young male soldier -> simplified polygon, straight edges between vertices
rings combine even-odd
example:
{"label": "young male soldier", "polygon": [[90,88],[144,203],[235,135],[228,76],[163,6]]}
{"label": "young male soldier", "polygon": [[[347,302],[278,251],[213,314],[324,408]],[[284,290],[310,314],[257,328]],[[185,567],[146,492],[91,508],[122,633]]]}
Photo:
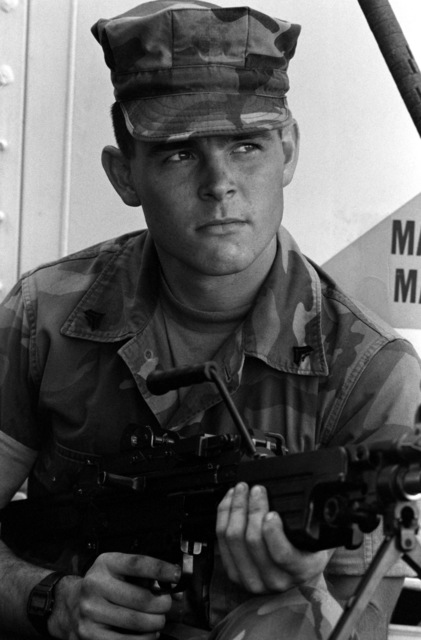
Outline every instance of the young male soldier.
{"label": "young male soldier", "polygon": [[[117,104],[113,109],[116,132],[121,148],[105,147],[102,162],[112,184],[128,206],[142,205],[149,230],[124,236],[39,268],[22,278],[4,302],[0,318],[1,441],[0,504],[6,505],[28,474],[30,495],[52,495],[70,490],[84,464],[119,452],[138,426],[172,429],[180,434],[233,432],[233,425],[215,390],[196,387],[155,398],[144,384],[150,371],[214,359],[218,362],[237,407],[251,428],[281,433],[290,453],[331,446],[393,438],[411,428],[419,399],[420,366],[412,347],[348,299],[319,269],[307,260],[282,226],[283,190],[293,177],[298,151],[298,130],[286,103],[288,61],[294,54],[299,27],[246,8],[219,8],[202,2],[176,3],[158,1],[142,5],[119,17],[100,21],[92,28],[111,70]],[[156,559],[133,554],[105,553],[81,577],[78,557],[63,548],[53,567],[67,574],[62,577],[1,547],[0,616],[4,639],[9,629],[18,637],[50,637],[74,640],[152,639],[164,629],[179,638],[207,636],[176,624],[180,622],[211,631],[212,640],[257,640],[327,638],[341,611],[325,585],[338,600],[350,594],[369,563],[380,534],[369,536],[358,552],[298,551],[284,535],[280,517],[269,511],[265,489],[240,484],[227,494],[220,505],[217,524],[218,546],[210,578],[199,592],[189,592],[180,600],[152,593],[140,579],[178,580],[179,568]],[[361,637],[386,638],[388,616],[400,587],[400,566],[383,584],[361,623]],[[37,584],[43,581],[53,601],[51,608]]]}

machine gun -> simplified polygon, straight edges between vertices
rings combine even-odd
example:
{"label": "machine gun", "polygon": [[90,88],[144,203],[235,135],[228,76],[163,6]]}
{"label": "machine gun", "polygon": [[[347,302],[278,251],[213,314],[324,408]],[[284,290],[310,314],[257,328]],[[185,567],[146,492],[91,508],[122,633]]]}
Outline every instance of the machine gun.
{"label": "machine gun", "polygon": [[61,547],[76,548],[90,564],[102,552],[117,551],[145,554],[182,565],[182,578],[178,585],[153,585],[157,592],[185,589],[194,571],[195,561],[205,547],[213,547],[217,505],[230,487],[241,481],[266,486],[271,510],[277,511],[282,518],[287,537],[297,548],[314,551],[341,546],[356,548],[362,543],[363,534],[374,531],[383,516],[385,540],[353,599],[352,605],[339,622],[330,640],[341,640],[348,637],[358,616],[368,603],[378,584],[389,568],[402,556],[421,578],[421,548],[417,543],[418,513],[415,502],[421,493],[421,435],[418,431],[394,441],[378,442],[372,445],[352,445],[286,455],[284,441],[277,433],[250,433],[238,412],[213,361],[203,365],[150,374],[147,387],[155,394],[199,382],[211,381],[216,384],[238,429],[238,434],[203,434],[182,438],[176,432],[139,429],[132,439],[133,450],[104,467],[98,463],[87,464],[72,493],[46,499],[32,499],[13,502],[0,513],[2,539],[14,549],[25,548],[35,550],[47,541],[58,540]]}

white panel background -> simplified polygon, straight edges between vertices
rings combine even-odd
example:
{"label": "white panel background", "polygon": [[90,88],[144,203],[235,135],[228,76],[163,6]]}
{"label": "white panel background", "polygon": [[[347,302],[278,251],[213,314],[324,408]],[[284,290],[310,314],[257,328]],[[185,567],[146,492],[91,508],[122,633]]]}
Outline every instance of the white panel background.
{"label": "white panel background", "polygon": [[4,2],[0,7],[0,73],[3,79],[0,83],[0,299],[16,278],[18,274],[20,227],[21,210],[20,199],[22,184],[22,151],[24,104],[25,94],[26,42],[27,27],[26,20],[26,7],[18,5],[16,9],[8,11]]}

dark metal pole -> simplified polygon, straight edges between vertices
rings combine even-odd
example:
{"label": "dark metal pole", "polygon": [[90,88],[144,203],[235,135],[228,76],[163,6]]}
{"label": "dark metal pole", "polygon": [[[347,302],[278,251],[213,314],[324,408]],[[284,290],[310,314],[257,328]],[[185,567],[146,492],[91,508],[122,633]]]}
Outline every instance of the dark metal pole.
{"label": "dark metal pole", "polygon": [[388,0],[358,0],[361,8],[374,35],[387,64],[420,136],[421,136],[421,74],[397,19],[390,5]]}

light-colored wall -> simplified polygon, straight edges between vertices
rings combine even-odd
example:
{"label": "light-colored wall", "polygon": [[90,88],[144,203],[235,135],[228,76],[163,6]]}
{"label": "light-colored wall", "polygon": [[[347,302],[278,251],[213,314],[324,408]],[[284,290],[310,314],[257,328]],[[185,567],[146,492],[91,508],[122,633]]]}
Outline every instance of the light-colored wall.
{"label": "light-colored wall", "polygon": [[[0,226],[0,279],[8,290],[19,273],[36,265],[95,242],[144,225],[141,210],[124,207],[108,183],[100,165],[101,148],[113,140],[108,111],[114,97],[100,48],[89,31],[95,20],[122,12],[135,3],[131,0],[1,0],[0,5],[0,65],[11,65],[16,79],[0,89],[0,138],[9,141],[6,151],[0,151],[0,209],[5,214]],[[253,7],[303,25],[296,56],[290,65],[291,89],[289,101],[302,131],[301,158],[295,179],[286,192],[285,223],[308,255],[321,264],[363,233],[421,191],[421,142],[356,0],[250,0]],[[390,1],[419,63],[421,59],[421,0],[394,0]],[[222,6],[245,4],[242,0],[219,0]]]}
{"label": "light-colored wall", "polygon": [[[301,48],[291,73],[299,86],[291,92],[290,102],[301,125],[302,136],[301,163],[287,197],[285,223],[297,238],[306,253],[321,264],[386,216],[401,206],[421,191],[421,141],[356,0],[319,0],[315,2],[299,0],[289,3],[291,15],[303,24]],[[391,4],[417,60],[421,65],[421,3],[417,0],[391,0]]]}

